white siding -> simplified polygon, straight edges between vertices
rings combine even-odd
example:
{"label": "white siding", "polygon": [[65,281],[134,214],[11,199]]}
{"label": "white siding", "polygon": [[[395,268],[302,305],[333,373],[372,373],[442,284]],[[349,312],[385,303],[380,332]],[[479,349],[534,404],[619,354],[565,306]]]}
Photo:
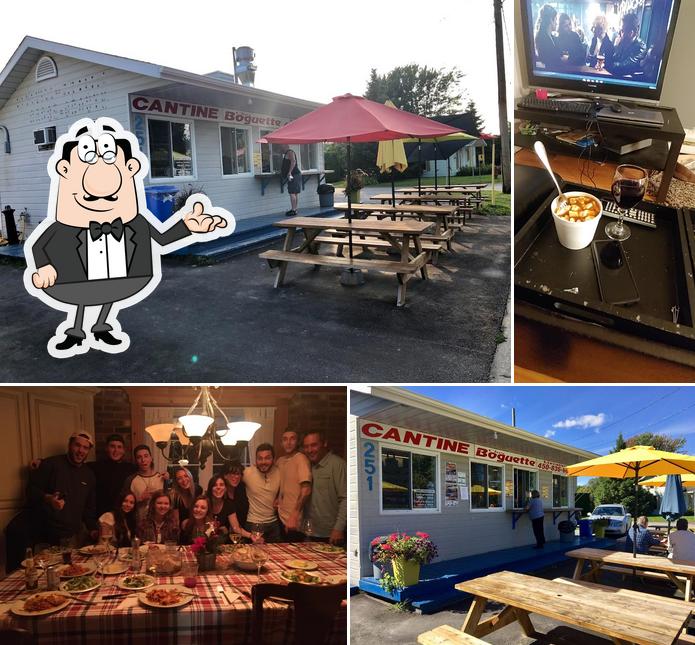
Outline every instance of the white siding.
{"label": "white siding", "polygon": [[348,428],[349,436],[349,508],[348,512],[349,522],[348,554],[349,564],[348,572],[350,585],[357,585],[360,577],[360,522],[358,500],[358,479],[357,474],[358,470],[357,449],[357,417],[351,415]]}
{"label": "white siding", "polygon": [[[10,133],[12,152],[8,156],[0,146],[0,205],[10,204],[16,211],[15,218],[24,208],[30,213],[26,235],[46,216],[49,182],[46,165],[53,151],[39,151],[33,141],[33,131],[46,126],[56,126],[58,136],[66,132],[75,120],[84,117],[96,118],[103,116],[115,117],[125,128],[130,126],[128,95],[148,90],[148,95],[157,94],[151,89],[168,83],[148,77],[61,56],[53,55],[59,72],[56,78],[36,83],[34,67],[0,111],[0,124],[5,125]],[[239,219],[289,210],[288,193],[280,193],[278,180],[274,179],[266,189],[266,195],[262,198],[260,180],[250,177],[222,177],[218,123],[195,121],[194,130],[198,174],[194,181],[168,181],[164,183],[202,186],[214,204],[228,208]],[[317,207],[316,178],[312,176],[299,200],[300,208]],[[254,142],[261,137],[258,128],[254,128],[250,140]],[[319,151],[319,165],[323,168],[323,152]],[[260,151],[259,144],[254,143],[254,151]]]}
{"label": "white siding", "polygon": [[[470,511],[470,499],[448,508],[445,504],[445,469],[447,461],[456,463],[457,470],[465,472],[470,491],[469,458],[448,453],[439,453],[439,480],[440,512],[407,512],[396,514],[381,514],[380,509],[380,476],[375,476],[373,490],[369,492],[364,471],[363,440],[356,440],[356,465],[351,474],[351,493],[355,486],[352,479],[357,478],[356,486],[359,500],[357,515],[351,515],[351,519],[359,515],[359,526],[351,528],[351,564],[350,568],[351,584],[355,584],[358,577],[371,575],[372,567],[369,557],[369,543],[374,537],[399,530],[408,532],[423,531],[429,533],[438,548],[439,561],[531,544],[535,543],[528,514],[523,516],[512,530],[512,513],[504,511]],[[568,454],[551,450],[539,445],[528,443],[525,454],[569,464]],[[552,507],[552,472],[539,471],[538,491],[547,486],[549,499],[542,499],[545,507]],[[545,534],[547,540],[559,540],[559,533],[551,513],[545,513]],[[568,489],[569,507],[574,506],[575,478],[569,478]],[[513,465],[504,464],[504,481],[513,480]],[[501,438],[493,445],[502,450],[511,450]],[[511,509],[513,505],[512,496],[505,496],[505,509]],[[563,513],[556,522],[566,519],[567,514]],[[380,474],[380,465],[377,452],[377,468]],[[353,430],[353,436],[357,437],[357,431]],[[359,527],[369,528],[359,531]],[[483,441],[487,446],[493,444]],[[378,444],[378,439],[371,442]]]}

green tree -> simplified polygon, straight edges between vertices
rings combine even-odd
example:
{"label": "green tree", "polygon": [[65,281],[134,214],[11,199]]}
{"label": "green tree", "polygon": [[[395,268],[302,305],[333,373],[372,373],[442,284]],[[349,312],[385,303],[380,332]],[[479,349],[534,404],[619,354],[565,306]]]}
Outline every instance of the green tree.
{"label": "green tree", "polygon": [[616,442],[614,447],[612,451],[610,452],[618,452],[626,448],[628,446],[627,445],[623,437],[622,433],[619,433],[618,437],[616,438]]}
{"label": "green tree", "polygon": [[468,115],[474,125],[473,131],[467,133],[478,136],[482,133],[484,126],[484,122],[482,118],[479,114],[477,110],[477,106],[473,100],[469,100],[467,104],[465,109],[464,114]]}
{"label": "green tree", "polygon": [[[586,487],[591,491],[596,505],[603,504],[623,504],[629,513],[635,514],[635,501],[634,478],[618,479],[600,477],[590,480]],[[657,498],[642,487],[638,487],[638,497],[637,516],[651,514],[656,511],[658,504]]]}
{"label": "green tree", "polygon": [[656,449],[671,452],[684,452],[686,441],[685,437],[675,437],[647,432],[643,432],[627,439],[626,443],[627,447],[641,445],[652,446]]}
{"label": "green tree", "polygon": [[431,117],[455,113],[461,108],[462,95],[458,89],[458,84],[464,75],[455,67],[449,70],[432,68],[415,64],[396,67],[382,76],[377,74],[376,70],[372,69],[365,94],[366,98],[382,103],[389,99],[399,108],[423,116]]}

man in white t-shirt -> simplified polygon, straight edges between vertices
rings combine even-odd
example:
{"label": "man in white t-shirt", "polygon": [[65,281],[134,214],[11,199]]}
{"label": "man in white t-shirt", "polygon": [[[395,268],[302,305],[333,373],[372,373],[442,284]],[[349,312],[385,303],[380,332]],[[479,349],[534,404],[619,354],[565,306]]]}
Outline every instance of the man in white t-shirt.
{"label": "man in white t-shirt", "polygon": [[301,531],[303,509],[311,494],[312,480],[311,466],[307,456],[298,451],[298,433],[292,430],[286,430],[282,436],[282,444],[285,454],[276,459],[276,464],[281,474],[278,512],[282,527],[284,538],[291,543],[304,540],[304,535]]}
{"label": "man in white t-shirt", "polygon": [[676,531],[669,534],[669,548],[673,560],[695,562],[695,534],[688,530],[688,521],[684,518],[678,518],[676,525]]}
{"label": "man in white t-shirt", "polygon": [[280,527],[276,510],[277,500],[280,488],[280,471],[274,464],[274,450],[272,445],[268,443],[262,443],[256,449],[256,465],[247,467],[244,471],[243,478],[249,502],[249,510],[245,529],[252,532],[257,531],[262,533],[265,542],[278,542],[281,538]]}

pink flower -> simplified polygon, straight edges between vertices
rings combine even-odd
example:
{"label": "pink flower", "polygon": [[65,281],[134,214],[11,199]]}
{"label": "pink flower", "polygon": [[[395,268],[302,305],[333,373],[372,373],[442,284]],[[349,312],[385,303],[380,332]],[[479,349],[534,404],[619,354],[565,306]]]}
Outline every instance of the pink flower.
{"label": "pink flower", "polygon": [[430,537],[429,534],[422,532],[416,532],[416,536],[420,537],[421,538],[426,539]]}

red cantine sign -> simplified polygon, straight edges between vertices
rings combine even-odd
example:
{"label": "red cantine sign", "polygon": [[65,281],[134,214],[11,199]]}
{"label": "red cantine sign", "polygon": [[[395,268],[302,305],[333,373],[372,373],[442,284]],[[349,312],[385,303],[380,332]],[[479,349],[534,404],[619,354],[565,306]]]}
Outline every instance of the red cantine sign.
{"label": "red cantine sign", "polygon": [[566,475],[567,471],[563,464],[537,458],[519,455],[507,451],[438,436],[424,432],[405,429],[368,421],[361,421],[360,430],[362,438],[398,444],[404,446],[408,446],[464,455],[477,460],[512,464]]}

